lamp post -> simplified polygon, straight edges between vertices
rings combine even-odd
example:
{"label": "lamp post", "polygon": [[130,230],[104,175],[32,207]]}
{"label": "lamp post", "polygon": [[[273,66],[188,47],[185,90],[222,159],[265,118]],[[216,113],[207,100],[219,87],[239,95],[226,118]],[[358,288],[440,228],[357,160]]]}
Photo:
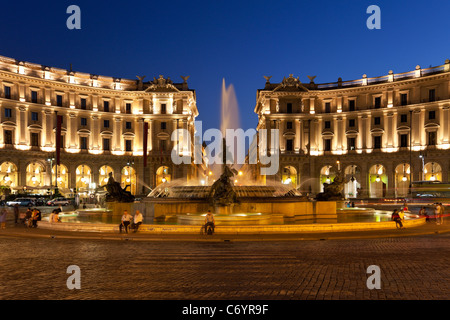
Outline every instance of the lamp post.
{"label": "lamp post", "polygon": [[410,168],[409,179],[409,192],[408,192],[411,196],[412,189],[411,191],[412,185],[412,147],[412,116],[413,110],[409,110],[410,116],[410,125],[409,140],[410,158]]}
{"label": "lamp post", "polygon": [[[53,165],[53,161],[55,161],[55,158],[53,154],[51,154],[53,153],[49,154],[49,156],[47,160],[50,164],[50,195],[53,195],[52,190],[52,175]],[[57,185],[57,180],[56,182],[56,187]],[[57,177],[57,173],[56,171],[56,175]]]}
{"label": "lamp post", "polygon": [[425,180],[424,173],[424,163],[425,155],[421,153],[419,155],[420,160],[421,158],[422,164],[422,172],[421,176],[422,174],[421,180],[423,181]]}

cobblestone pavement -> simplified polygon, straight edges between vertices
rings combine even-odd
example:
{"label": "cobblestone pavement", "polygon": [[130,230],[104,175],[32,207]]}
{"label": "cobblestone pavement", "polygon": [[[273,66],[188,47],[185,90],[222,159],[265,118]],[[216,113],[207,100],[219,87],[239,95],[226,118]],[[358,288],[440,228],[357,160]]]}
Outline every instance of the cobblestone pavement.
{"label": "cobblestone pavement", "polygon": [[[450,299],[450,233],[412,237],[350,240],[257,242],[155,242],[22,238],[0,237],[0,300],[17,299],[115,299],[214,300],[243,299],[280,300],[391,299]],[[78,265],[81,270],[81,290],[69,290],[65,284],[69,276],[66,272],[69,265]],[[368,276],[367,267],[375,264],[381,268],[381,289],[369,290],[366,285]]]}

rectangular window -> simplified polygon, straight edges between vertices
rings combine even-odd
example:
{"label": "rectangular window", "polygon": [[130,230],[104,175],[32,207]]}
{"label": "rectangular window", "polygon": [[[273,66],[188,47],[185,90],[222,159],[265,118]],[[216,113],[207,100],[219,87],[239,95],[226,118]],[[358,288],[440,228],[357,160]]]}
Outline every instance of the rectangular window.
{"label": "rectangular window", "polygon": [[126,112],[127,114],[131,114],[131,103],[126,103]]}
{"label": "rectangular window", "polygon": [[293,112],[292,103],[287,103],[287,113],[292,113]]}
{"label": "rectangular window", "polygon": [[110,121],[108,120],[104,120],[103,123],[104,128],[109,128],[110,126]]}
{"label": "rectangular window", "polygon": [[5,118],[11,118],[12,116],[12,109],[8,108],[5,108]]}
{"label": "rectangular window", "polygon": [[31,102],[34,103],[38,103],[38,92],[36,91],[31,91]]}
{"label": "rectangular window", "polygon": [[377,108],[381,108],[381,97],[375,97],[374,102],[374,107]]}
{"label": "rectangular window", "polygon": [[293,151],[293,141],[292,139],[288,139],[287,141],[286,139],[286,151]]}
{"label": "rectangular window", "polygon": [[31,141],[31,146],[34,147],[39,147],[39,134],[37,133],[31,133],[30,139]]}
{"label": "rectangular window", "polygon": [[326,102],[325,105],[325,113],[331,113],[331,104],[330,102]]}
{"label": "rectangular window", "polygon": [[132,140],[125,140],[125,145],[127,153],[128,152],[132,151]]}
{"label": "rectangular window", "polygon": [[81,126],[87,126],[87,118],[81,118]]}
{"label": "rectangular window", "polygon": [[356,107],[356,105],[355,100],[349,100],[349,111],[355,111]]}
{"label": "rectangular window", "polygon": [[132,129],[132,122],[127,122],[125,123],[126,129]]}
{"label": "rectangular window", "polygon": [[428,132],[428,145],[431,146],[435,146],[436,144],[436,132]]}
{"label": "rectangular window", "polygon": [[293,125],[291,121],[288,121],[286,124],[286,128],[288,129],[292,129]]}
{"label": "rectangular window", "polygon": [[407,147],[408,147],[408,134],[401,134],[400,137],[400,147],[404,148]]}
{"label": "rectangular window", "polygon": [[375,136],[374,139],[374,144],[373,148],[376,149],[381,149],[381,136]]}
{"label": "rectangular window", "polygon": [[402,106],[408,105],[407,104],[407,94],[400,94],[400,100],[401,100],[400,102]]}
{"label": "rectangular window", "polygon": [[324,151],[331,151],[331,139],[324,139]]}
{"label": "rectangular window", "polygon": [[166,114],[166,104],[161,104],[161,114]]}
{"label": "rectangular window", "polygon": [[31,120],[34,121],[38,121],[38,113],[36,112],[31,112]]}
{"label": "rectangular window", "polygon": [[103,111],[105,112],[109,112],[109,101],[103,101]]}
{"label": "rectangular window", "polygon": [[165,130],[166,128],[166,122],[161,122],[161,130]]}
{"label": "rectangular window", "polygon": [[110,151],[110,139],[104,138],[103,141],[103,150],[106,151]]}
{"label": "rectangular window", "polygon": [[349,127],[355,127],[355,119],[349,119]]}
{"label": "rectangular window", "polygon": [[408,119],[407,121],[407,114],[402,114],[400,117],[401,124],[402,123],[407,123]]}
{"label": "rectangular window", "polygon": [[329,121],[325,121],[324,123],[324,127],[327,129],[331,128],[331,122]]}
{"label": "rectangular window", "polygon": [[86,110],[87,104],[87,100],[85,98],[81,98],[80,101],[80,107],[81,109]]}
{"label": "rectangular window", "polygon": [[80,149],[83,150],[87,150],[88,148],[88,138],[86,137],[80,137]]}
{"label": "rectangular window", "polygon": [[374,125],[380,125],[381,123],[381,118],[379,117],[374,117]]}
{"label": "rectangular window", "polygon": [[435,89],[430,89],[429,92],[429,102],[434,102],[436,100],[435,93]]}
{"label": "rectangular window", "polygon": [[63,96],[61,95],[57,95],[56,98],[56,105],[60,107],[64,106],[63,105]]}
{"label": "rectangular window", "polygon": [[348,138],[347,141],[347,146],[348,150],[355,150],[356,146],[356,138]]}
{"label": "rectangular window", "polygon": [[6,99],[11,99],[11,87],[7,86],[4,86],[4,95]]}
{"label": "rectangular window", "polygon": [[428,116],[429,114],[429,120],[434,120],[436,118],[436,114],[435,111],[429,111]]}
{"label": "rectangular window", "polygon": [[4,130],[4,143],[7,145],[11,145],[13,144],[12,139],[12,131],[10,130]]}

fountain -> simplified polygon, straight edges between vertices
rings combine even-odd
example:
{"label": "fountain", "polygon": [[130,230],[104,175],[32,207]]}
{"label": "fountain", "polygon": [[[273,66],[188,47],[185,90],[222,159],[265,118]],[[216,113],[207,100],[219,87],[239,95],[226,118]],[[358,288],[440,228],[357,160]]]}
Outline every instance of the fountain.
{"label": "fountain", "polygon": [[[299,219],[305,221],[314,219],[314,203],[310,202],[297,190],[281,183],[264,185],[258,183],[241,174],[239,178],[245,185],[234,185],[234,176],[239,173],[233,166],[235,162],[230,161],[229,153],[225,137],[222,141],[222,151],[221,155],[222,163],[211,170],[215,172],[219,171],[220,177],[211,185],[204,185],[190,181],[181,183],[174,181],[163,183],[153,190],[144,201],[147,205],[147,210],[154,218],[154,222],[161,222],[183,224],[202,224],[207,210],[214,211],[216,223],[230,225],[275,224],[292,223]],[[226,136],[226,129],[239,129],[239,119],[236,99],[233,87],[226,87],[223,79],[222,88],[221,119],[221,135]]]}

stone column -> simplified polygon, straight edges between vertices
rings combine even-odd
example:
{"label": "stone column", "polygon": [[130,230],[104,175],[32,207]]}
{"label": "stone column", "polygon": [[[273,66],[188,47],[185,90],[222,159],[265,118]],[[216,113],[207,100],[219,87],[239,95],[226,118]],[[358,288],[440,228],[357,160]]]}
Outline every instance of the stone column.
{"label": "stone column", "polygon": [[297,119],[295,119],[295,134],[294,147],[295,153],[300,153],[300,151],[303,147],[302,140],[302,131],[301,120]]}
{"label": "stone column", "polygon": [[115,118],[114,119],[114,136],[115,144],[113,148],[115,148],[113,150],[117,151],[121,151],[125,148],[122,148],[122,119],[118,117],[117,117]]}
{"label": "stone column", "polygon": [[69,118],[67,131],[68,133],[68,137],[70,137],[69,148],[77,148],[79,143],[78,139],[77,126],[77,119],[78,119],[76,114],[72,112],[73,113],[69,113]]}
{"label": "stone column", "polygon": [[17,110],[16,115],[16,123],[20,124],[19,125],[19,129],[15,132],[17,132],[18,136],[16,140],[18,145],[26,147],[28,145],[27,126],[28,119],[27,118],[27,107],[23,106],[18,106],[16,110]]}

